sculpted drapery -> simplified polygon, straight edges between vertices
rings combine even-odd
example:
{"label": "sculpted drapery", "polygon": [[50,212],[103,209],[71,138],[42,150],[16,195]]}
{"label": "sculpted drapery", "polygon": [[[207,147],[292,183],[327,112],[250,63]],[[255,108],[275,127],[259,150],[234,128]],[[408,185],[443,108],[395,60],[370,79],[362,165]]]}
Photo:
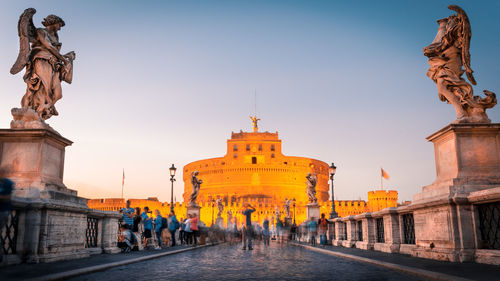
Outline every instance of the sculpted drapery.
{"label": "sculpted drapery", "polygon": [[22,99],[21,104],[23,109],[30,109],[34,111],[41,120],[46,120],[54,115],[58,115],[55,104],[62,96],[61,81],[71,83],[73,74],[73,62],[75,58],[75,54],[73,51],[63,55],[60,52],[62,44],[59,41],[58,31],[66,24],[60,17],[53,15],[48,16],[41,22],[46,28],[36,28],[33,23],[32,17],[36,13],[36,9],[30,8],[24,11],[19,20],[18,27],[20,42],[20,51],[17,59],[10,71],[12,74],[16,74],[25,68],[26,72],[23,78],[27,86],[26,92]]}
{"label": "sculpted drapery", "polygon": [[437,34],[433,42],[428,46],[423,49],[424,55],[429,58],[428,62],[430,66],[427,74],[437,85],[440,100],[445,101],[453,105],[456,111],[457,117],[456,123],[489,123],[490,121],[485,113],[486,109],[495,106],[497,102],[496,96],[492,91],[484,90],[485,97],[474,96],[472,85],[467,82],[462,76],[465,71],[468,80],[475,86],[476,83],[470,63],[470,55],[469,50],[471,35],[471,31],[469,19],[464,10],[455,5],[450,5],[448,8],[458,13],[437,21],[439,25]]}

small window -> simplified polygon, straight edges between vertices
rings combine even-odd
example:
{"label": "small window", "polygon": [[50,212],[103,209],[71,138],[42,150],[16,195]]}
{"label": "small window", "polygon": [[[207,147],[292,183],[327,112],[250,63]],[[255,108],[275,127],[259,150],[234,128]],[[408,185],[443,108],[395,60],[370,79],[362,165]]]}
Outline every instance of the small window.
{"label": "small window", "polygon": [[235,152],[238,151],[238,146],[235,144],[233,147],[233,151]]}
{"label": "small window", "polygon": [[258,150],[260,151],[264,150],[262,148],[262,144],[259,144]]}
{"label": "small window", "polygon": [[273,154],[275,153],[271,154],[271,158],[275,158],[275,154]]}
{"label": "small window", "polygon": [[275,151],[275,146],[273,143],[271,146],[271,151]]}
{"label": "small window", "polygon": [[246,151],[250,151],[250,146],[248,143],[246,146]]}
{"label": "small window", "polygon": [[237,158],[238,157],[236,153],[233,155],[233,158]]}
{"label": "small window", "polygon": [[252,164],[257,164],[257,158],[256,157],[252,157]]}

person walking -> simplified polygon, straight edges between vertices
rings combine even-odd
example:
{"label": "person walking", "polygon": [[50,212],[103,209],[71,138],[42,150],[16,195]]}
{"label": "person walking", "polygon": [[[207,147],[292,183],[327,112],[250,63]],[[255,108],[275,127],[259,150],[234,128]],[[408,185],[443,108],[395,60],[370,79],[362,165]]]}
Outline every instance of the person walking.
{"label": "person walking", "polygon": [[186,224],[185,223],[185,219],[183,218],[180,220],[179,235],[180,244],[183,245],[186,243],[185,234],[185,228]]}
{"label": "person walking", "polygon": [[190,227],[192,231],[193,243],[194,246],[197,246],[197,238],[199,234],[198,223],[198,219],[196,215],[192,215],[191,218],[190,223]]}
{"label": "person walking", "polygon": [[163,218],[161,215],[161,214],[157,208],[155,211],[156,218],[155,219],[155,233],[157,238],[158,244],[155,249],[161,249],[162,245],[162,240],[161,238],[162,234],[162,230],[165,228],[163,224]]}
{"label": "person walking", "polygon": [[246,208],[243,212],[243,214],[246,218],[246,222],[243,243],[243,250],[246,250],[248,243],[248,248],[249,250],[253,250],[252,238],[253,232],[251,217],[252,213],[256,211],[257,210],[248,203],[245,204]]}
{"label": "person walking", "polygon": [[323,246],[326,245],[326,240],[327,242],[326,235],[328,228],[328,221],[325,217],[325,214],[323,213],[322,212],[321,217],[318,221],[319,228],[320,244],[321,245]]}
{"label": "person walking", "polygon": [[263,236],[264,244],[265,246],[269,246],[270,241],[270,237],[269,220],[267,216],[266,216],[263,222]]}
{"label": "person walking", "polygon": [[280,218],[281,217],[277,217],[276,227],[277,229],[277,242],[282,243],[283,241],[284,232],[283,230],[284,228],[283,223]]}
{"label": "person walking", "polygon": [[132,208],[131,209],[131,204],[130,200],[127,200],[126,203],[126,208],[123,208],[118,212],[122,213],[123,217],[123,223],[129,225],[129,228],[127,229],[132,229],[133,225],[133,222],[136,210]]}
{"label": "person walking", "polygon": [[141,215],[142,220],[144,227],[143,240],[143,244],[145,248],[147,247],[149,239],[152,237],[152,217],[151,219],[148,215],[149,212],[150,214],[149,207],[145,206],[144,210]]}
{"label": "person walking", "polygon": [[309,223],[309,228],[310,244],[313,246],[317,245],[316,244],[316,239],[317,225],[317,221],[314,219],[316,218],[311,218],[311,220]]}
{"label": "person walking", "polygon": [[192,238],[191,221],[191,214],[187,214],[187,217],[184,223],[185,223],[184,232],[185,239],[186,243],[186,245],[190,245],[192,242]]}
{"label": "person walking", "polygon": [[[134,235],[138,238],[137,241],[138,250],[143,250],[142,237],[141,238],[143,231],[143,227],[141,223],[142,221],[141,213],[141,209],[138,207],[136,207],[135,210],[135,215],[133,220],[133,224],[132,231]],[[141,233],[141,235],[138,234]]]}
{"label": "person walking", "polygon": [[171,246],[176,246],[176,239],[175,241],[176,232],[179,227],[179,223],[176,217],[174,212],[170,212],[169,214],[168,221],[168,228],[171,234],[172,243]]}
{"label": "person walking", "polygon": [[[10,214],[12,209],[11,200],[11,195],[14,188],[14,182],[9,179],[5,177],[6,172],[5,169],[0,168],[0,232],[8,222],[8,218]],[[0,250],[0,262],[4,261],[3,260],[4,250],[4,245],[1,245]]]}

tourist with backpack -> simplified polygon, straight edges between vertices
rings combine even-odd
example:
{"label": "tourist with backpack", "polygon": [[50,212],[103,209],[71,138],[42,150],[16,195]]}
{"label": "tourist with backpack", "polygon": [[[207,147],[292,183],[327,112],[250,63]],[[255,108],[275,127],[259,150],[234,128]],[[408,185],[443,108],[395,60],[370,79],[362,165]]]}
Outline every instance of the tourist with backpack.
{"label": "tourist with backpack", "polygon": [[328,225],[329,221],[325,218],[325,214],[323,213],[322,212],[321,217],[318,221],[319,228],[320,244],[321,245],[326,245],[326,240],[327,242],[326,235],[328,229]]}
{"label": "tourist with backpack", "polygon": [[174,211],[170,212],[168,219],[168,228],[171,234],[172,239],[172,243],[171,246],[175,246],[176,244],[175,235],[176,237],[176,232],[179,227],[179,223],[176,217]]}
{"label": "tourist with backpack", "polygon": [[161,215],[158,209],[156,209],[155,212],[156,217],[155,222],[155,230],[156,236],[158,240],[158,247],[157,245],[156,249],[161,249],[162,243],[161,235],[163,230],[163,229],[167,227],[167,221]]}

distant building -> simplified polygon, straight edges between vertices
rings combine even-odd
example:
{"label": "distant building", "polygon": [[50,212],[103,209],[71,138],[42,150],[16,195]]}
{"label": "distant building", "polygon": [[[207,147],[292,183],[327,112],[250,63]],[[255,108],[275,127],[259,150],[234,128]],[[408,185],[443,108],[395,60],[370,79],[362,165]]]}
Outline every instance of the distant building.
{"label": "distant building", "polygon": [[[227,151],[225,156],[201,160],[190,163],[183,167],[184,195],[184,202],[188,202],[192,190],[191,175],[195,170],[199,172],[198,178],[203,180],[197,202],[201,207],[201,220],[210,225],[217,213],[217,206],[212,206],[217,199],[221,198],[224,205],[223,219],[227,223],[227,211],[231,210],[234,218],[241,222],[244,203],[248,202],[257,209],[253,217],[255,221],[262,222],[266,216],[274,221],[276,207],[284,217],[284,208],[285,198],[295,199],[295,209],[291,206],[291,215],[295,217],[297,223],[303,222],[306,218],[306,206],[308,199],[306,192],[306,174],[311,173],[317,175],[316,195],[320,206],[320,211],[328,217],[331,210],[331,202],[329,192],[329,165],[322,161],[304,157],[286,156],[282,153],[282,142],[278,137],[278,133],[259,132],[255,120],[253,132],[231,133],[231,139],[227,140]],[[361,200],[345,200],[335,201],[336,211],[341,217],[345,216],[377,211],[389,207],[397,207],[397,191],[376,190],[368,192],[368,202]],[[149,206],[150,210],[159,209],[163,215],[168,214],[171,206],[167,203],[161,203],[156,198],[144,199],[130,199],[132,207],[140,207]],[[125,201],[121,199],[95,199],[88,202],[89,207],[104,210],[119,210],[125,206]],[[186,208],[177,203],[174,208],[178,217],[185,217]]]}

